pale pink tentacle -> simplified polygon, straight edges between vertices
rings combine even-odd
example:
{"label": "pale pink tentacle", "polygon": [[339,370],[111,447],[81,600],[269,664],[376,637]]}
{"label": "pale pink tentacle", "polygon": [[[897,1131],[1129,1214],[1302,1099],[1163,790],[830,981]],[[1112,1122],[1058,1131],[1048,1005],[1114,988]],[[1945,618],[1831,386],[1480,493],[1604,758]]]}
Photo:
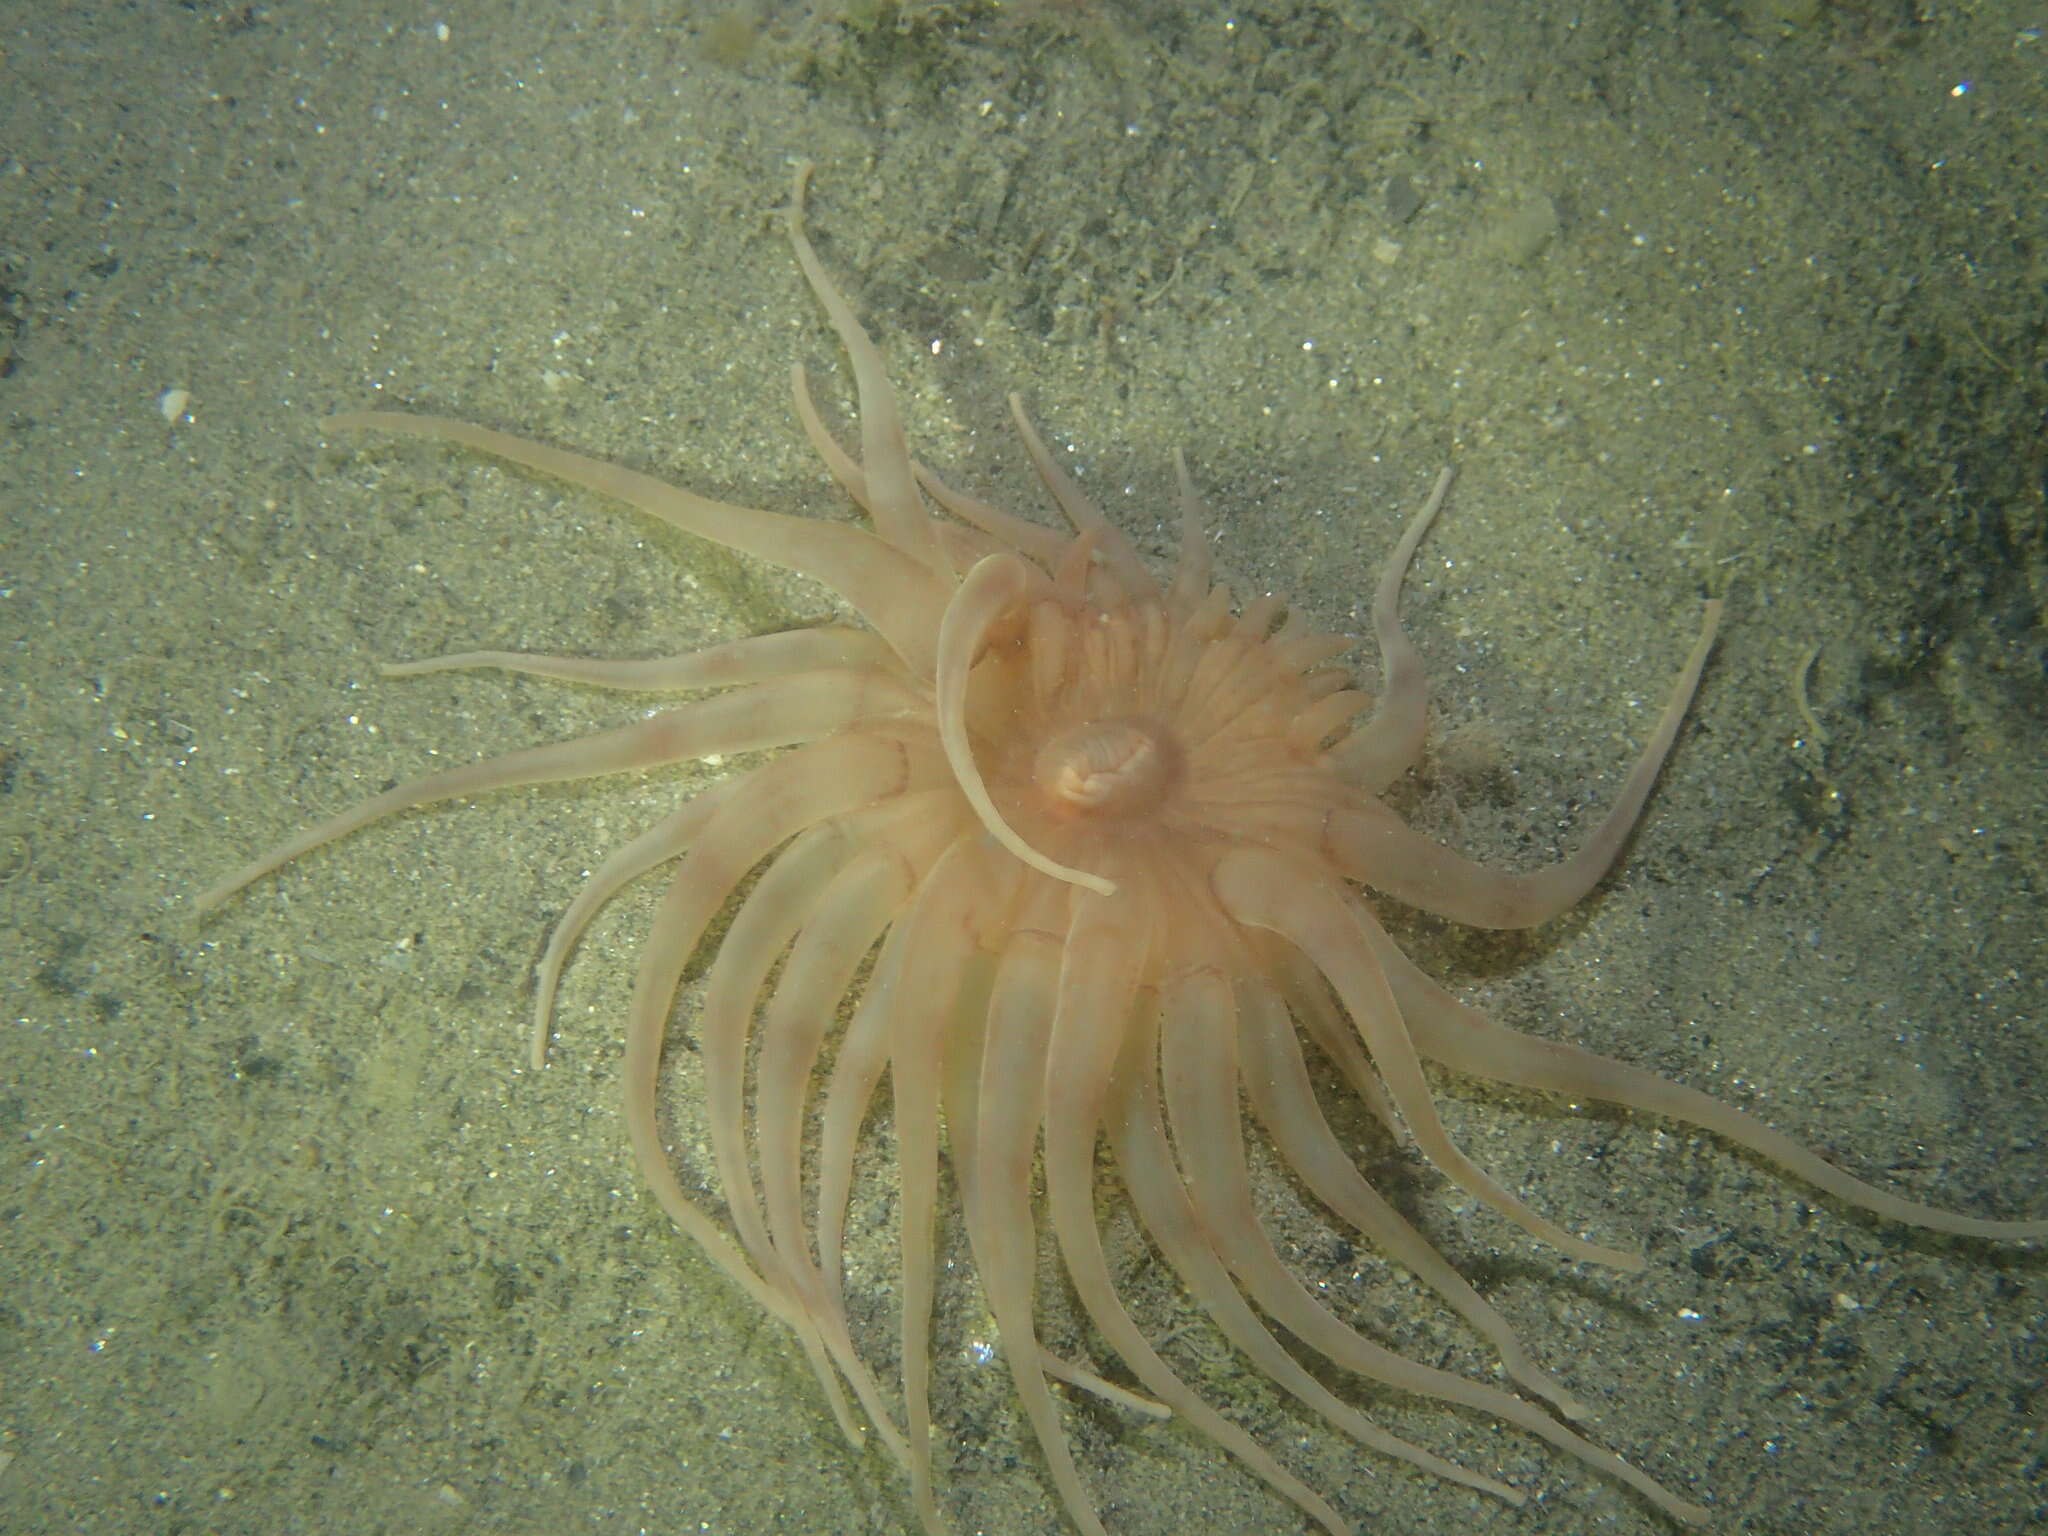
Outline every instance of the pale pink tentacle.
{"label": "pale pink tentacle", "polygon": [[438,801],[504,788],[641,770],[714,754],[755,750],[813,739],[869,720],[913,713],[920,705],[914,693],[898,682],[868,673],[819,673],[797,675],[681,705],[641,721],[587,737],[524,749],[408,781],[303,831],[228,876],[195,899],[195,908],[203,914],[249,883],[317,847],[389,815]]}
{"label": "pale pink tentacle", "polygon": [[1272,1334],[1242,1295],[1190,1199],[1168,1147],[1155,1080],[1156,1025],[1148,1022],[1120,1065],[1117,1106],[1110,1119],[1110,1137],[1128,1189],[1148,1232],[1193,1296],[1233,1346],[1265,1374],[1330,1423],[1366,1447],[1410,1463],[1430,1473],[1520,1505],[1525,1496],[1506,1485],[1451,1462],[1386,1431],[1320,1383]]}
{"label": "pale pink tentacle", "polygon": [[1257,1217],[1245,1161],[1237,1098],[1236,1017],[1230,983],[1213,970],[1187,973],[1163,1001],[1161,1067],[1168,1111],[1189,1197],[1224,1261],[1239,1276],[1257,1304],[1310,1347],[1351,1370],[1402,1389],[1485,1412],[1533,1434],[1633,1488],[1675,1518],[1690,1524],[1705,1520],[1706,1511],[1670,1492],[1641,1470],[1569,1430],[1526,1401],[1492,1387],[1400,1357],[1340,1322],[1283,1263]]}
{"label": "pale pink tentacle", "polygon": [[1480,1169],[1452,1141],[1437,1114],[1431,1092],[1384,975],[1366,942],[1355,904],[1332,890],[1315,869],[1263,850],[1244,848],[1225,854],[1217,863],[1212,882],[1225,911],[1242,924],[1271,930],[1301,950],[1330,981],[1362,1035],[1381,1076],[1419,1149],[1453,1182],[1531,1234],[1581,1260],[1634,1272],[1643,1266],[1639,1256],[1579,1239],[1541,1216]]}
{"label": "pale pink tentacle", "polygon": [[1457,1071],[1493,1080],[1607,1102],[1689,1123],[1761,1155],[1845,1203],[1912,1226],[1984,1239],[2021,1240],[2048,1238],[2048,1218],[1984,1219],[1913,1201],[1848,1174],[1801,1143],[1736,1107],[1632,1065],[1612,1060],[1570,1043],[1546,1040],[1516,1031],[1461,1003],[1418,969],[1375,923],[1368,933],[1421,1053]]}
{"label": "pale pink tentacle", "polygon": [[1371,795],[1379,795],[1419,759],[1426,732],[1428,681],[1421,656],[1401,627],[1398,611],[1400,590],[1417,548],[1443,506],[1453,478],[1452,469],[1443,469],[1422,509],[1415,515],[1383,568],[1371,610],[1375,638],[1381,654],[1381,696],[1376,714],[1330,754],[1339,771]]}
{"label": "pale pink tentacle", "polygon": [[1258,985],[1240,984],[1245,1091],[1280,1154],[1324,1204],[1367,1240],[1409,1270],[1494,1345],[1510,1378],[1572,1420],[1583,1419],[1588,1411],[1536,1363],[1505,1321],[1435,1247],[1371,1187],[1343,1147],[1322,1113],[1285,1004]]}
{"label": "pale pink tentacle", "polygon": [[915,674],[929,670],[930,646],[946,591],[936,572],[875,534],[856,526],[720,503],[622,466],[450,418],[375,411],[342,414],[321,423],[329,431],[372,429],[457,444],[497,457],[631,505],[681,530],[818,580],[837,591],[891,646]]}
{"label": "pale pink tentacle", "polygon": [[1551,920],[1582,900],[1614,864],[1633,829],[1682,724],[1714,640],[1723,606],[1718,600],[1707,602],[1702,628],[1657,725],[1605,817],[1576,852],[1560,862],[1527,874],[1510,874],[1486,869],[1415,831],[1377,801],[1332,815],[1326,833],[1325,852],[1346,876],[1427,911],[1470,926],[1495,929],[1526,928]]}
{"label": "pale pink tentacle", "polygon": [[890,671],[887,646],[878,635],[841,626],[822,626],[764,634],[679,655],[644,659],[579,658],[497,650],[479,650],[382,665],[379,673],[388,678],[406,678],[457,669],[488,668],[617,690],[675,692],[750,684],[801,672],[858,669]]}
{"label": "pale pink tentacle", "polygon": [[1068,931],[1048,1060],[1044,1153],[1049,1217],[1071,1280],[1095,1328],[1154,1396],[1334,1535],[1348,1536],[1350,1528],[1330,1503],[1286,1469],[1261,1444],[1203,1399],[1164,1361],[1125,1309],[1103,1254],[1094,1210],[1094,1153],[1127,1018],[1141,1002],[1138,986],[1154,938],[1131,909],[1136,904],[1079,893],[1070,898],[1074,914]]}

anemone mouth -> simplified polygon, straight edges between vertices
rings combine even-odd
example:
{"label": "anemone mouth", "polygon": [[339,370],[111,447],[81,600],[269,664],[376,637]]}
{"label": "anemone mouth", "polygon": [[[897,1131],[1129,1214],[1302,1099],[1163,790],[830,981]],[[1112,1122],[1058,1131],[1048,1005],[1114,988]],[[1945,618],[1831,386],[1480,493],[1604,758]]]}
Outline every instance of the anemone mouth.
{"label": "anemone mouth", "polygon": [[1033,779],[1048,808],[1064,816],[1125,817],[1153,812],[1172,794],[1184,775],[1185,756],[1173,732],[1158,722],[1140,715],[1088,722],[1062,730],[1042,744],[1033,763]]}

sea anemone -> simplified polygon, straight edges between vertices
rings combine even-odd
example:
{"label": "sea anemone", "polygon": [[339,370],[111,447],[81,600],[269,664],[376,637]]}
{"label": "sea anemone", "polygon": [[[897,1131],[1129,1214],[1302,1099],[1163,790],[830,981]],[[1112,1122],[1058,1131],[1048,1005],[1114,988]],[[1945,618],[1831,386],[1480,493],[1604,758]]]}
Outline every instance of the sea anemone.
{"label": "sea anemone", "polygon": [[[1073,532],[1023,519],[953,489],[911,457],[881,358],[804,235],[800,172],[788,224],[797,260],[851,360],[859,407],[860,458],[834,441],[796,370],[795,410],[814,448],[870,528],[717,504],[630,470],[447,419],[376,412],[332,420],[470,447],[630,504],[683,530],[827,583],[862,620],[748,638],[675,658],[610,662],[479,651],[388,667],[389,676],[486,666],[601,687],[703,695],[618,729],[415,779],[300,834],[204,893],[202,909],[313,848],[386,815],[453,796],[774,748],[790,748],[690,799],[602,862],[555,929],[538,968],[532,1055],[540,1063],[566,958],[596,912],[632,880],[675,861],[641,954],[625,1035],[625,1117],[638,1167],[669,1217],[800,1341],[848,1438],[869,1427],[907,1472],[919,1521],[943,1530],[931,1469],[930,1334],[942,1143],[950,1157],[975,1266],[1053,1484],[1079,1530],[1103,1530],[1070,1449],[1053,1380],[1201,1431],[1330,1531],[1347,1529],[1340,1513],[1174,1371],[1122,1302],[1097,1229],[1097,1150],[1104,1140],[1144,1231],[1224,1337],[1259,1370],[1357,1442],[1514,1503],[1518,1491],[1389,1434],[1323,1383],[1327,1365],[1511,1422],[1627,1485],[1680,1521],[1704,1513],[1568,1426],[1583,1411],[1532,1359],[1498,1314],[1365,1178],[1320,1109],[1314,1079],[1333,1073],[1459,1188],[1570,1258],[1629,1269],[1641,1261],[1562,1230],[1475,1166],[1441,1124],[1422,1064],[1688,1120],[1769,1158],[1849,1204],[1918,1226],[1988,1237],[2048,1236],[2048,1222],[1979,1220],[1922,1206],[1853,1178],[1734,1108],[1574,1045],[1522,1035],[1467,1009],[1402,955],[1359,892],[1361,886],[1460,923],[1511,929],[1547,922],[1585,896],[1614,862],[1675,739],[1706,662],[1722,606],[1713,600],[1661,718],[1607,816],[1569,859],[1531,875],[1487,871],[1408,828],[1378,798],[1416,762],[1425,738],[1426,679],[1395,614],[1403,575],[1449,489],[1446,471],[1386,561],[1370,612],[1382,664],[1375,695],[1335,662],[1351,645],[1268,595],[1239,606],[1210,573],[1201,503],[1181,462],[1178,557],[1163,578],[1085,496],[1011,401],[1026,453]],[[1400,1357],[1351,1326],[1287,1269],[1262,1223],[1248,1168],[1240,1098],[1299,1180],[1340,1220],[1406,1266],[1492,1345],[1519,1394]],[[843,1247],[854,1168],[887,1075],[901,1228],[899,1380],[885,1393],[848,1322]],[[706,964],[696,1042],[723,1217],[686,1191],[659,1130],[656,1083],[684,970],[726,909],[730,920]],[[1052,1353],[1037,1335],[1039,1220],[1049,1226],[1076,1299],[1136,1390]]]}

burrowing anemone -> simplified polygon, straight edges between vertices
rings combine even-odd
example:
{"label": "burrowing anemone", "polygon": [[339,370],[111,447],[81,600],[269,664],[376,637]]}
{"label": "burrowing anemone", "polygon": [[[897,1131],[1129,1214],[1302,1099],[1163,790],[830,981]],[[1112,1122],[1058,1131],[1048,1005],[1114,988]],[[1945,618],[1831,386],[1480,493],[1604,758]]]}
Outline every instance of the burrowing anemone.
{"label": "burrowing anemone", "polygon": [[[608,688],[705,695],[618,729],[416,779],[302,833],[201,895],[202,909],[313,848],[393,812],[456,796],[769,748],[793,748],[692,798],[602,862],[555,929],[538,970],[532,1054],[540,1063],[562,967],[595,912],[632,880],[674,862],[642,953],[625,1033],[625,1115],[639,1169],[674,1222],[799,1339],[848,1438],[865,1422],[905,1469],[924,1528],[944,1529],[931,1476],[930,1334],[941,1145],[951,1158],[971,1248],[1010,1370],[1062,1502],[1081,1531],[1103,1530],[1069,1447],[1053,1380],[1198,1429],[1333,1533],[1348,1528],[1335,1508],[1178,1376],[1122,1304],[1096,1228],[1096,1150],[1105,1138],[1141,1225],[1225,1338],[1256,1367],[1358,1443],[1514,1503],[1520,1492],[1386,1433],[1324,1384],[1331,1366],[1519,1425],[1689,1523],[1704,1513],[1567,1426],[1582,1410],[1532,1360],[1500,1316],[1364,1178],[1319,1108],[1313,1078],[1331,1072],[1461,1189],[1570,1258],[1630,1269],[1640,1260],[1573,1235],[1526,1206],[1459,1152],[1437,1117],[1422,1063],[1687,1120],[1762,1154],[1845,1202],[1920,1227],[2000,1239],[2048,1236],[2048,1222],[1983,1220],[1925,1207],[1853,1178],[1734,1108],[1573,1045],[1521,1035],[1466,1008],[1400,954],[1358,891],[1363,886],[1461,923],[1504,929],[1544,923],[1583,897],[1613,863],[1677,734],[1712,644],[1717,601],[1617,802],[1575,855],[1535,874],[1494,874],[1418,835],[1376,798],[1417,760],[1425,734],[1426,680],[1395,616],[1402,576],[1445,496],[1445,474],[1386,562],[1371,609],[1383,670],[1375,699],[1334,662],[1350,645],[1267,596],[1239,608],[1210,575],[1197,496],[1181,465],[1179,555],[1163,580],[1081,492],[1016,409],[1024,447],[1072,533],[1024,520],[952,489],[911,458],[880,356],[804,236],[801,173],[788,224],[797,259],[851,359],[861,423],[858,460],[829,435],[797,370],[795,408],[812,445],[871,528],[717,504],[635,472],[455,421],[377,412],[334,420],[473,448],[623,501],[685,530],[829,584],[861,618],[642,662],[472,652],[388,668],[392,676],[483,665]],[[1397,1356],[1347,1324],[1286,1268],[1261,1224],[1248,1171],[1240,1096],[1279,1154],[1333,1215],[1408,1267],[1492,1344],[1520,1395]],[[843,1242],[855,1158],[888,1077],[900,1209],[900,1378],[886,1391],[861,1353],[843,1301]],[[706,969],[697,1043],[723,1219],[685,1191],[657,1125],[657,1072],[679,984],[707,928],[758,870]],[[1081,1307],[1137,1392],[1052,1353],[1037,1339],[1034,1290],[1041,1212]]]}

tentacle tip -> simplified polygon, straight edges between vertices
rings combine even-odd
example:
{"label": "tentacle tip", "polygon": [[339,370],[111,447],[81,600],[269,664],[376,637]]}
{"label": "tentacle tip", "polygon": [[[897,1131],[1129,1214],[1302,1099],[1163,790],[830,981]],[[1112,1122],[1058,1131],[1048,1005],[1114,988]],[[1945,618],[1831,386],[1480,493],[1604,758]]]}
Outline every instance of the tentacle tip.
{"label": "tentacle tip", "polygon": [[806,159],[797,162],[793,168],[791,199],[782,212],[790,237],[801,246],[807,242],[804,226],[804,213],[808,187],[814,168],[813,162]]}
{"label": "tentacle tip", "polygon": [[1707,1524],[1711,1517],[1711,1511],[1705,1506],[1672,1497],[1665,1507],[1668,1513],[1683,1523],[1690,1526],[1699,1526]]}
{"label": "tentacle tip", "polygon": [[213,914],[231,898],[252,883],[256,876],[248,874],[238,874],[220,881],[201,891],[192,898],[191,911],[194,918],[203,919]]}
{"label": "tentacle tip", "polygon": [[1643,1255],[1629,1250],[1595,1248],[1590,1251],[1594,1261],[1624,1274],[1640,1274],[1647,1268],[1647,1261]]}

